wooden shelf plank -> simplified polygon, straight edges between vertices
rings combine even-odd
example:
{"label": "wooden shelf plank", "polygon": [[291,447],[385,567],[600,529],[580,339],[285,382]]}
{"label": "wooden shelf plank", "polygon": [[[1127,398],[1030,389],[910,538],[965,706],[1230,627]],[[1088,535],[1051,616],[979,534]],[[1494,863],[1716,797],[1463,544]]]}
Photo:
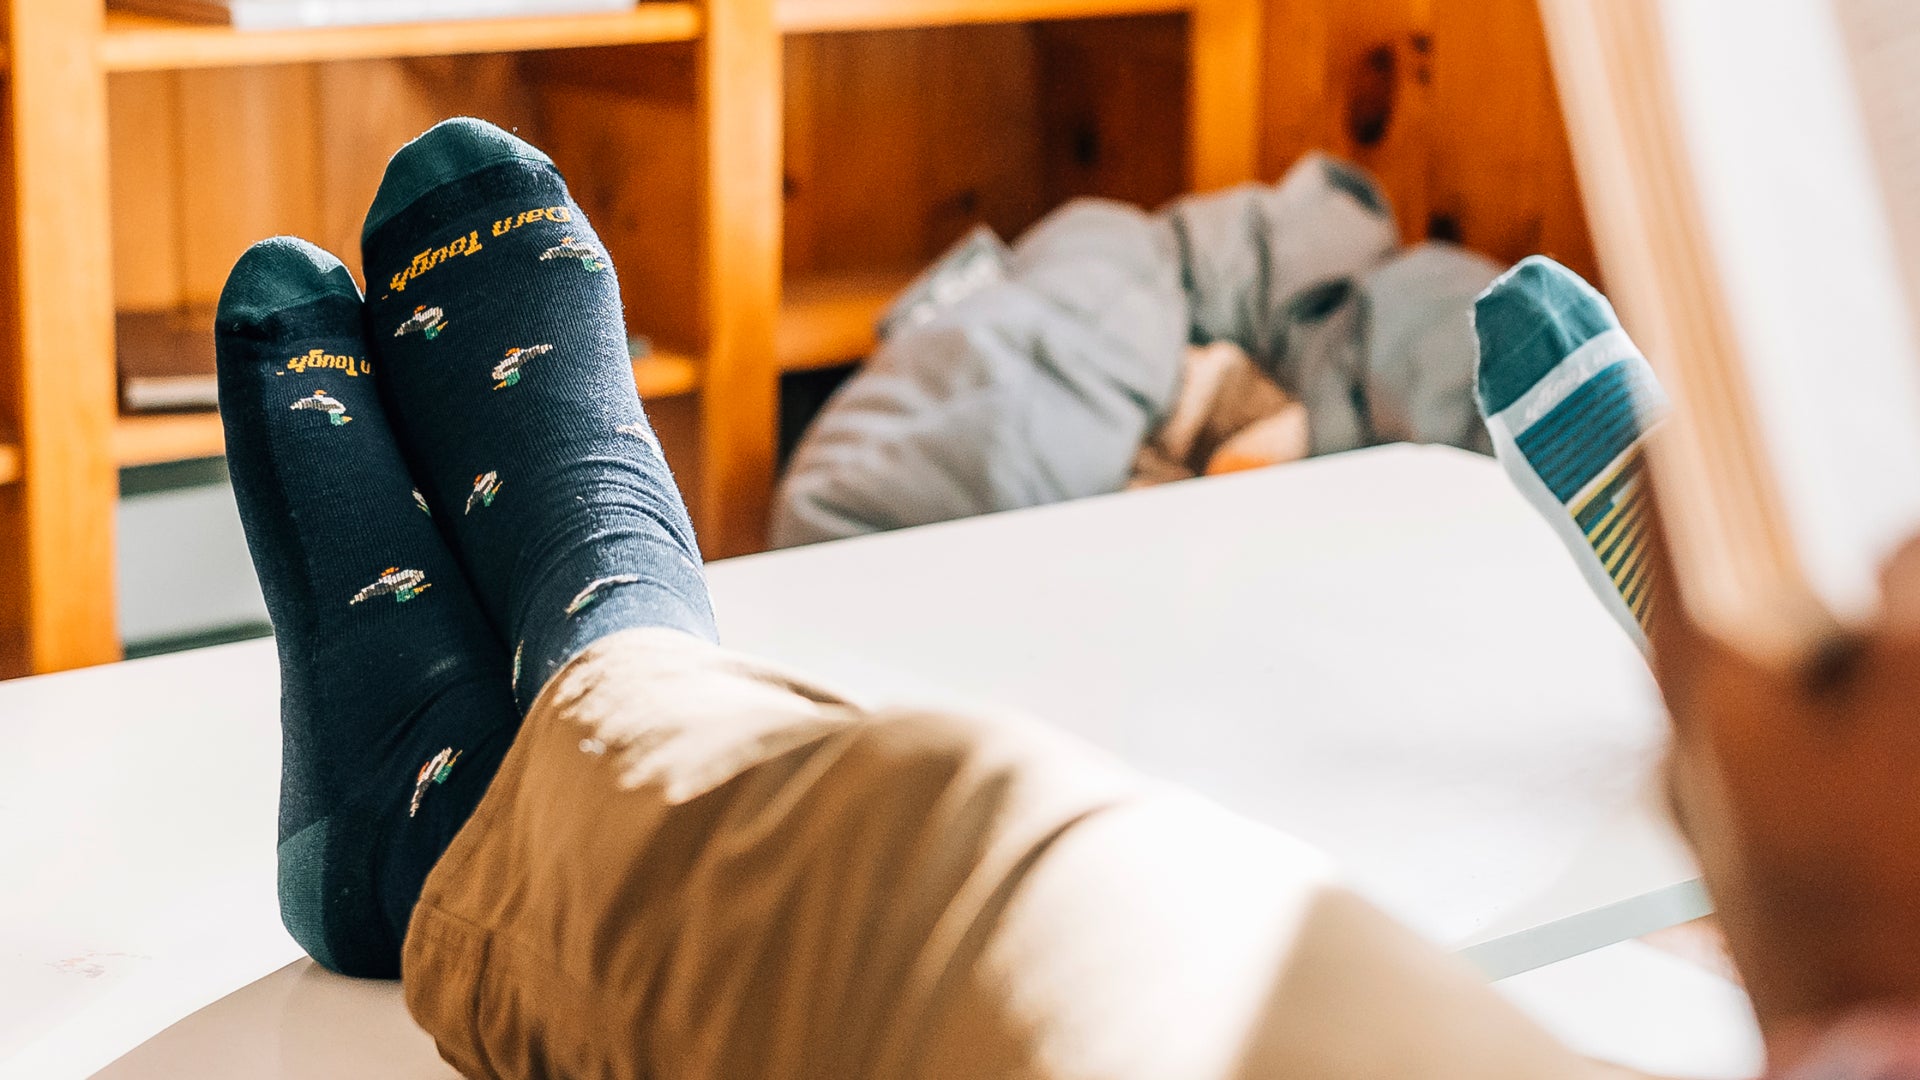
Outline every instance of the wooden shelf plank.
{"label": "wooden shelf plank", "polygon": [[776,19],[783,33],[812,33],[905,28],[1180,13],[1193,10],[1197,0],[776,0]]}
{"label": "wooden shelf plank", "polygon": [[20,448],[16,443],[0,443],[0,486],[18,482],[22,475],[22,456]]}
{"label": "wooden shelf plank", "polygon": [[805,370],[832,366],[865,358],[875,349],[874,324],[881,312],[913,278],[915,271],[876,271],[803,277],[786,282],[776,335],[776,354],[782,371]]}
{"label": "wooden shelf plank", "polygon": [[700,367],[694,359],[677,354],[658,352],[634,361],[633,366],[638,393],[643,401],[683,395],[698,390],[700,383]]}
{"label": "wooden shelf plank", "polygon": [[[218,413],[212,412],[123,415],[118,418],[112,439],[114,460],[121,468],[216,456],[224,453],[223,431]],[[642,399],[659,399],[693,392],[699,385],[699,368],[693,358],[662,352],[634,362],[636,380]],[[18,479],[20,461],[17,447],[0,443],[0,485]]]}
{"label": "wooden shelf plank", "polygon": [[701,32],[701,10],[695,3],[646,0],[630,12],[281,31],[240,32],[226,26],[201,24],[117,11],[108,13],[99,58],[108,71],[170,70],[340,60],[520,51],[694,40]]}
{"label": "wooden shelf plank", "polygon": [[123,415],[118,418],[112,437],[113,458],[121,468],[183,460],[220,456],[224,451],[224,435],[219,415],[214,412],[189,412]]}

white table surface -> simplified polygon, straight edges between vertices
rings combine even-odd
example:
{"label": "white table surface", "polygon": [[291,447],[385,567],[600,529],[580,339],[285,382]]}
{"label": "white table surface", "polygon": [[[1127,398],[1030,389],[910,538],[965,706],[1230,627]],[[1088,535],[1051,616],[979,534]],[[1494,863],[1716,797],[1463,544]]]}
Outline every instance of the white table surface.
{"label": "white table surface", "polygon": [[[1496,976],[1529,969],[1703,913],[1692,867],[1651,807],[1650,788],[1664,721],[1639,656],[1592,598],[1555,539],[1487,460],[1444,449],[1387,448],[1278,469],[715,564],[710,575],[726,644],[803,668],[864,699],[1020,709],[1061,725],[1137,764],[1331,851],[1362,890],[1436,940],[1461,949]],[[0,1078],[121,1077],[443,1078],[452,1075],[401,1009],[397,986],[334,978],[307,963],[279,925],[272,876],[278,762],[277,679],[271,642],[252,642],[0,686]]]}

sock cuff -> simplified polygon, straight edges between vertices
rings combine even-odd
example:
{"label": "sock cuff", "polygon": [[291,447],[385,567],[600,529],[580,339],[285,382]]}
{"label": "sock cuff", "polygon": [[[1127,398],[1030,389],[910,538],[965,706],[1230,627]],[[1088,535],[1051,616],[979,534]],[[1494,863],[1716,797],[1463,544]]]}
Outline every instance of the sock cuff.
{"label": "sock cuff", "polygon": [[363,244],[391,220],[428,192],[493,166],[516,161],[552,166],[551,159],[533,146],[490,123],[470,117],[458,117],[441,122],[403,147],[391,160],[364,225],[362,235]]}

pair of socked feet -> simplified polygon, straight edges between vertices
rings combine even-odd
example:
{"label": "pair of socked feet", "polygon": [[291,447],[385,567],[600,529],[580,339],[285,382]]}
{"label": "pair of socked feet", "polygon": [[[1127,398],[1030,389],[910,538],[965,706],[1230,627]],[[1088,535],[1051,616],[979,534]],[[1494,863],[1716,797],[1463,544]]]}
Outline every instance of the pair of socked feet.
{"label": "pair of socked feet", "polygon": [[[279,643],[284,754],[278,871],[283,919],[296,940],[323,965],[351,975],[392,977],[421,884],[482,797],[540,688],[570,659],[609,633],[660,626],[714,640],[713,621],[692,527],[635,391],[619,293],[610,260],[549,159],[520,140],[478,120],[452,120],[407,145],[391,162],[362,236],[367,299],[339,260],[298,239],[255,245],[233,270],[217,314],[220,395],[235,493]],[[1645,591],[1639,563],[1637,443],[1659,391],[1602,299],[1566,270],[1531,259],[1499,282],[1480,303],[1481,396],[1502,457],[1520,485],[1557,524],[1608,602],[1636,634]]]}
{"label": "pair of socked feet", "polygon": [[482,797],[540,687],[567,660],[604,635],[636,626],[670,627],[712,640],[715,632],[692,526],[636,393],[618,285],[604,249],[549,160],[521,140],[480,121],[450,120],[405,147],[391,162],[362,234],[367,298],[338,259],[302,241],[281,238],[256,245],[236,265],[220,300],[216,326],[220,395],[233,485],[280,648],[285,739],[278,866],[283,919],[297,941],[325,966],[354,975],[395,976],[409,917],[427,874]]}

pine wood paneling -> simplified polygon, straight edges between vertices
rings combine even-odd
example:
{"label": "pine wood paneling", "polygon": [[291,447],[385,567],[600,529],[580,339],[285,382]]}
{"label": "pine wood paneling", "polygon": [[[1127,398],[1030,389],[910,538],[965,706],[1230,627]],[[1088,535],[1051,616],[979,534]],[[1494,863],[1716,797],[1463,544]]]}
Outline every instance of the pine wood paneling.
{"label": "pine wood paneling", "polygon": [[1433,118],[1443,137],[1434,140],[1429,176],[1433,211],[1455,219],[1463,242],[1506,260],[1537,252],[1552,255],[1584,275],[1597,275],[1593,246],[1586,229],[1569,146],[1555,90],[1537,0],[1433,0]]}
{"label": "pine wood paneling", "polygon": [[360,226],[391,155],[406,141],[448,115],[477,115],[535,137],[533,103],[516,55],[343,62],[329,64],[121,74],[110,82],[115,299],[121,310],[148,310],[213,304],[232,265],[250,242],[275,234],[297,234],[331,251],[358,274]]}
{"label": "pine wood paneling", "polygon": [[1153,207],[1187,190],[1193,152],[1189,136],[1187,93],[1192,59],[1186,18],[1175,16],[1149,19],[1104,19],[1047,24],[1037,28],[1043,76],[1037,106],[1043,119],[1045,200],[1049,208],[1081,196],[1101,196]]}
{"label": "pine wood paneling", "polygon": [[183,295],[180,237],[180,189],[181,179],[178,78],[170,73],[138,73],[114,76],[109,82],[112,236],[115,302],[122,311],[158,311],[178,306]]}
{"label": "pine wood paneling", "polygon": [[360,276],[360,237],[365,215],[383,177],[387,160],[407,142],[437,122],[453,115],[475,115],[539,142],[542,134],[534,127],[535,106],[522,72],[522,58],[510,55],[337,62],[312,67],[312,164],[318,181],[309,239],[331,250]]}
{"label": "pine wood paneling", "polygon": [[112,454],[117,466],[126,467],[217,456],[224,452],[224,434],[220,417],[211,411],[172,414],[165,413],[118,417],[112,436]]}
{"label": "pine wood paneling", "polygon": [[1046,210],[1040,180],[1040,117],[1036,103],[1038,54],[1030,27],[1014,25],[790,37],[785,119],[786,267],[792,275],[917,268],[981,221],[1013,237]]}
{"label": "pine wood paneling", "polygon": [[1453,238],[1507,262],[1544,251],[1589,277],[1597,274],[1534,0],[1375,0],[1361,5],[1320,0],[1268,0],[1264,30],[1266,45],[1262,173],[1274,179],[1307,150],[1324,149],[1356,161],[1378,175],[1392,199],[1405,237]]}
{"label": "pine wood paneling", "polygon": [[216,304],[229,271],[248,246],[261,238],[282,233],[314,238],[320,222],[320,188],[314,68],[300,66],[196,71],[180,73],[180,113],[182,301],[193,306]]}
{"label": "pine wood paneling", "polygon": [[17,482],[0,488],[0,679],[19,677],[33,672],[31,650],[32,600],[28,592],[27,555],[25,548],[27,524],[25,486]]}
{"label": "pine wood paneling", "polygon": [[701,142],[696,73],[691,49],[664,46],[645,49],[554,54],[535,66],[535,94],[543,147],[567,176],[574,195],[588,213],[619,270],[630,329],[662,347],[698,353],[705,345],[699,298],[701,246]]}
{"label": "pine wood paneling", "polygon": [[1263,173],[1276,179],[1302,154],[1318,148],[1359,163],[1378,174],[1392,198],[1404,236],[1415,237],[1428,233],[1428,150],[1434,135],[1429,101],[1433,62],[1428,0],[1386,0],[1360,5],[1333,4],[1320,0],[1269,0],[1267,19],[1266,95]]}

